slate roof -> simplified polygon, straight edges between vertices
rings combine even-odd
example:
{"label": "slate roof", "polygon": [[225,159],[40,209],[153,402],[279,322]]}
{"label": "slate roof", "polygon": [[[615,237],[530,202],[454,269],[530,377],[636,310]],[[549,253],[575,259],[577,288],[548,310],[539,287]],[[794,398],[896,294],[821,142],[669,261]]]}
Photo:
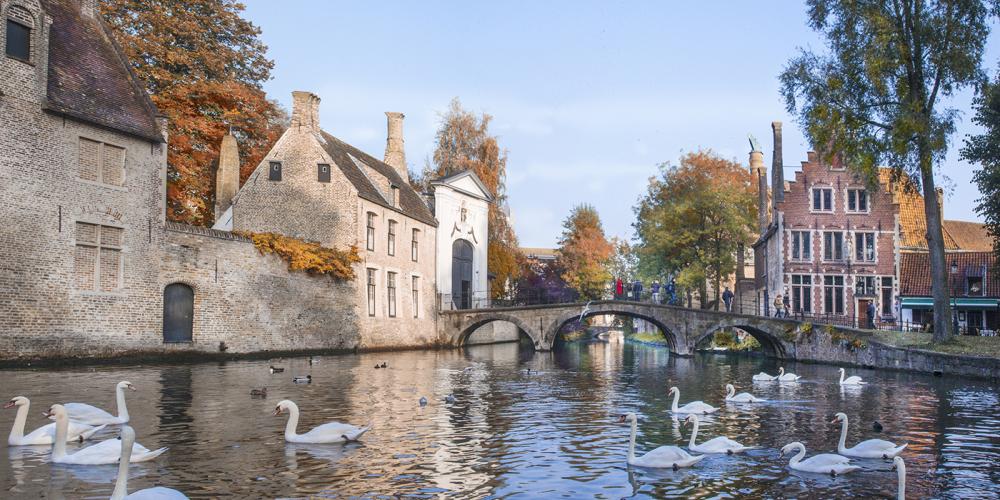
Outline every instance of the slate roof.
{"label": "slate roof", "polygon": [[132,73],[122,52],[112,38],[108,27],[96,15],[93,19],[80,13],[80,0],[41,0],[42,7],[53,20],[50,30],[48,62],[49,67],[46,110],[160,143],[164,140],[155,119],[158,111]]}
{"label": "slate roof", "polygon": [[[357,189],[360,197],[377,204],[396,211],[416,220],[437,227],[437,222],[420,195],[406,181],[401,178],[394,168],[333,136],[324,131],[320,131],[320,144],[347,178]],[[354,162],[349,156],[352,156],[388,179],[391,184],[399,188],[399,207],[393,207],[385,198],[364,172]]]}
{"label": "slate roof", "polygon": [[[945,255],[949,274],[949,287],[953,288],[952,294],[957,297],[965,297],[965,278],[969,276],[982,276],[985,271],[984,290],[984,297],[1000,297],[1000,277],[995,271],[996,256],[991,252],[950,252]],[[931,296],[931,282],[929,257],[927,252],[905,252],[901,254],[900,271],[900,295],[910,297]],[[951,276],[950,269],[953,262],[957,264],[958,269],[957,276]]]}

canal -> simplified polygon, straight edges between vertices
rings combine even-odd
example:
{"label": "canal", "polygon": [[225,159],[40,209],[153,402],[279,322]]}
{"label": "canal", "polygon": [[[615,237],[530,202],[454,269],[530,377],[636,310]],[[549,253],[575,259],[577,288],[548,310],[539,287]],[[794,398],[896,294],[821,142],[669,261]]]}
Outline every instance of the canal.
{"label": "canal", "polygon": [[[312,366],[306,358],[198,364],[2,371],[4,399],[20,395],[32,398],[28,431],[44,423],[41,412],[54,402],[87,402],[114,412],[114,384],[125,379],[139,389],[126,395],[138,442],[150,448],[165,446],[171,449],[155,461],[131,465],[129,490],[159,485],[177,488],[192,498],[223,497],[254,498],[373,495],[529,498],[718,497],[895,498],[897,476],[883,460],[856,460],[863,470],[841,477],[793,472],[777,453],[783,445],[800,440],[811,454],[835,451],[841,427],[830,422],[836,412],[845,412],[851,420],[847,446],[870,437],[910,443],[904,454],[908,475],[907,493],[910,498],[994,498],[1000,488],[1000,390],[986,381],[945,379],[909,373],[850,370],[870,383],[850,390],[837,385],[837,367],[801,364],[783,367],[804,377],[799,384],[751,383],[753,373],[778,371],[777,360],[705,354],[690,358],[670,357],[665,349],[628,343],[569,342],[546,354],[512,344],[488,345],[450,351],[420,351],[322,357]],[[0,459],[0,490],[6,498],[108,498],[114,486],[117,467],[51,465],[48,448],[10,447]],[[759,448],[737,456],[716,455],[681,471],[629,468],[626,463],[629,429],[616,418],[627,411],[639,414],[637,453],[665,444],[685,446],[691,429],[670,418],[667,390],[672,384],[680,388],[681,403],[699,399],[723,409],[701,423],[699,442],[721,434]],[[277,401],[293,399],[301,409],[300,431],[330,420],[373,425],[361,442],[343,445],[286,444],[281,436],[287,416],[271,416]],[[726,382],[770,401],[754,406],[725,405],[723,399]],[[4,433],[12,427],[15,409],[0,412]],[[311,374],[312,384],[292,384],[292,376]],[[251,398],[250,389],[267,386],[267,398]],[[105,430],[98,438],[115,438],[117,430]],[[270,364],[286,368],[284,373],[270,374]],[[879,434],[872,429],[875,420],[884,427]]]}

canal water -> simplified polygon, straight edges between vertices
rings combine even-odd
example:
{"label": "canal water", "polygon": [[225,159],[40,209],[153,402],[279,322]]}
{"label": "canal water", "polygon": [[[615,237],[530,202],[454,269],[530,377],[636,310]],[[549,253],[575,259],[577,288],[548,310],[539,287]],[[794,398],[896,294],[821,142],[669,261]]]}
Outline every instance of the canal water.
{"label": "canal water", "polygon": [[[793,472],[777,452],[792,440],[804,442],[809,454],[835,451],[840,426],[829,423],[837,411],[851,418],[848,445],[874,437],[910,444],[905,452],[908,498],[996,498],[1000,487],[1000,390],[987,382],[868,370],[852,370],[870,383],[862,388],[841,389],[835,366],[784,364],[786,370],[804,376],[800,384],[751,383],[751,376],[760,371],[777,372],[778,361],[707,354],[689,358],[670,357],[665,349],[627,343],[575,342],[559,345],[553,353],[536,353],[512,343],[449,351],[422,351],[322,357],[311,367],[306,358],[183,365],[2,371],[4,398],[23,395],[32,399],[29,430],[44,422],[40,413],[54,402],[87,402],[114,411],[114,384],[127,379],[139,389],[126,395],[138,441],[149,448],[165,446],[171,449],[154,462],[134,464],[130,470],[129,490],[161,485],[179,489],[192,498],[346,497],[388,495],[434,498],[624,498],[638,497],[735,498],[895,498],[897,476],[883,460],[857,460],[864,470],[840,477]],[[676,471],[630,468],[625,464],[629,429],[616,418],[627,411],[639,414],[638,453],[666,444],[685,446],[691,429],[670,418],[667,391],[672,384],[680,388],[682,403],[698,399],[724,408],[701,425],[699,442],[721,434],[760,448],[738,456],[711,456],[693,468]],[[0,461],[0,498],[107,498],[112,490],[117,466],[69,466],[48,464],[48,448],[8,448]],[[296,445],[283,442],[284,416],[271,416],[277,401],[293,399],[301,409],[300,431],[330,420],[373,425],[361,442],[347,445]],[[726,382],[770,400],[757,406],[724,405],[723,388]],[[15,416],[13,409],[0,412],[0,424],[7,433]],[[292,375],[312,374],[312,385],[292,384]],[[267,386],[267,399],[252,399],[250,388]],[[269,363],[286,368],[284,374],[269,374]],[[872,429],[876,419],[885,428],[880,434]],[[113,438],[116,431],[106,430],[100,437]],[[387,369],[373,369],[384,360]]]}

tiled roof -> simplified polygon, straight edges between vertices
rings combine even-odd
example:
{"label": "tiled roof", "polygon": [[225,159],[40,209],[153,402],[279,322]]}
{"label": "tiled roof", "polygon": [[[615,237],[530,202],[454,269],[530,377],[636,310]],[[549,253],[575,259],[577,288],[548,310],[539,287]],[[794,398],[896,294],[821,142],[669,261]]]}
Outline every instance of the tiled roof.
{"label": "tiled roof", "polygon": [[[358,191],[360,197],[372,202],[393,210],[397,210],[407,216],[435,227],[437,222],[419,194],[406,181],[401,178],[394,168],[333,136],[321,130],[320,135],[320,143],[333,160]],[[393,207],[386,199],[381,192],[351,158],[352,156],[389,180],[392,185],[399,188],[399,207]]]}
{"label": "tiled roof", "polygon": [[973,222],[950,220],[943,220],[943,231],[947,233],[956,244],[959,250],[975,252],[987,252],[993,249],[993,240],[989,235],[984,224]]}
{"label": "tiled roof", "polygon": [[[985,276],[984,285],[984,297],[1000,297],[1000,278],[995,271],[996,256],[991,252],[953,252],[946,255],[946,262],[948,267],[950,286],[953,295],[958,297],[965,296],[965,278],[969,276]],[[931,296],[931,282],[929,258],[927,252],[905,252],[901,254],[900,273],[900,295],[912,297]],[[957,273],[954,277],[950,271],[953,263],[957,264]]]}
{"label": "tiled roof", "polygon": [[[901,238],[901,247],[906,248],[926,248],[926,219],[924,209],[924,201],[923,197],[912,183],[904,177],[894,183],[891,182],[891,168],[879,168],[879,181],[882,186],[892,192],[894,202],[898,203]],[[947,232],[943,230],[943,236],[946,250],[955,250],[959,248],[955,241]]]}
{"label": "tiled roof", "polygon": [[81,16],[79,0],[41,0],[43,8],[53,19],[50,31],[48,65],[47,109],[53,112],[157,142],[163,142],[163,137],[155,119],[157,111],[147,94],[134,78],[121,51],[113,40],[107,27],[98,17]]}

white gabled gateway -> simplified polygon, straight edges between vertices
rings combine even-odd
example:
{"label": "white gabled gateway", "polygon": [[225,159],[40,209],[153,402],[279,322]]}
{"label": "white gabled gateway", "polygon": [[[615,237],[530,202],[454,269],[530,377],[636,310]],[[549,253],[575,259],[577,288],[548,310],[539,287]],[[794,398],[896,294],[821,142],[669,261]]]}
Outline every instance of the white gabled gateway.
{"label": "white gabled gateway", "polygon": [[488,244],[488,211],[492,198],[488,190],[475,173],[468,170],[432,181],[434,215],[438,222],[437,241],[437,285],[443,301],[450,301],[452,306],[462,308],[488,305],[489,291],[487,266]]}

